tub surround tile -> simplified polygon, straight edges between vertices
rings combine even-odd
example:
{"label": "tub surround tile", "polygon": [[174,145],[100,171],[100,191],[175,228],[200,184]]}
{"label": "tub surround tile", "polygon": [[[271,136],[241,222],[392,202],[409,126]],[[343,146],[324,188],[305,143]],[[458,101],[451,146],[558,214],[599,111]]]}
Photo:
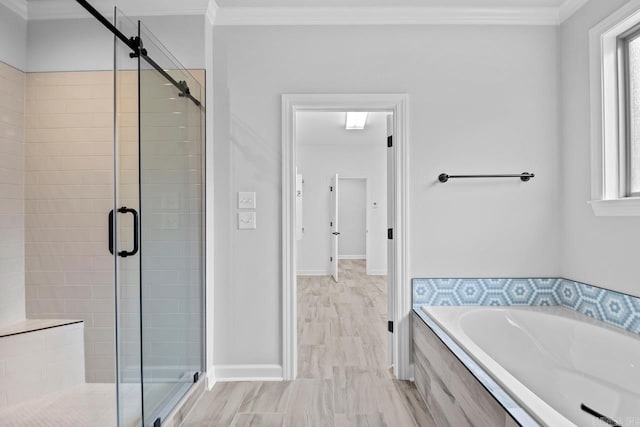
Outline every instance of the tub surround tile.
{"label": "tub surround tile", "polygon": [[640,334],[640,299],[632,296],[564,279],[563,279],[560,290],[561,305],[574,310],[591,317],[636,333]]}
{"label": "tub surround tile", "polygon": [[468,305],[491,306],[563,306],[598,320],[614,325],[635,333],[640,334],[640,298],[562,278],[434,278],[432,279],[413,279],[413,306],[447,306]]}
{"label": "tub surround tile", "polygon": [[461,279],[413,279],[413,305],[420,305],[450,306],[458,305],[477,305],[492,306],[515,305],[559,305],[558,292],[562,279],[542,278],[512,279],[471,278]]}

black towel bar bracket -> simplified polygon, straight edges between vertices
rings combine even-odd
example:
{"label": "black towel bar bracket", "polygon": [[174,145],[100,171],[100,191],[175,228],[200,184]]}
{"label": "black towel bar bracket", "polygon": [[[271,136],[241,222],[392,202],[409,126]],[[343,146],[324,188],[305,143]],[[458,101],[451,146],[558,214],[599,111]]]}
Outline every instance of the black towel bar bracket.
{"label": "black towel bar bracket", "polygon": [[524,172],[520,174],[503,174],[481,175],[450,175],[443,173],[439,175],[438,180],[442,183],[446,183],[449,179],[468,178],[520,178],[521,181],[526,182],[535,177],[535,174],[527,172]]}

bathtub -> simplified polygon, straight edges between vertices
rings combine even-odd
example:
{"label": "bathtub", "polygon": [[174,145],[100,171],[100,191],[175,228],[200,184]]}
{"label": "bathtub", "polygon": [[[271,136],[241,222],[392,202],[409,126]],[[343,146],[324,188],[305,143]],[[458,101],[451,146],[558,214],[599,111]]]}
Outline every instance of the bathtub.
{"label": "bathtub", "polygon": [[601,426],[607,424],[581,410],[582,403],[625,426],[640,426],[640,336],[595,320],[571,310],[561,307],[429,307],[420,308],[524,409],[542,425],[554,426]]}

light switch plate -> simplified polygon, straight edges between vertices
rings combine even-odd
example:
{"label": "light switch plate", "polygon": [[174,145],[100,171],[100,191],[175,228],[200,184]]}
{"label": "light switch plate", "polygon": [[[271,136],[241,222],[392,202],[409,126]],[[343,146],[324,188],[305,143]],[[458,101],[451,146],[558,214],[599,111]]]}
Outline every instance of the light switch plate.
{"label": "light switch plate", "polygon": [[238,192],[238,209],[256,209],[256,192]]}
{"label": "light switch plate", "polygon": [[238,209],[256,209],[256,192],[238,192]]}
{"label": "light switch plate", "polygon": [[242,230],[251,229],[256,229],[256,212],[238,212],[238,229]]}

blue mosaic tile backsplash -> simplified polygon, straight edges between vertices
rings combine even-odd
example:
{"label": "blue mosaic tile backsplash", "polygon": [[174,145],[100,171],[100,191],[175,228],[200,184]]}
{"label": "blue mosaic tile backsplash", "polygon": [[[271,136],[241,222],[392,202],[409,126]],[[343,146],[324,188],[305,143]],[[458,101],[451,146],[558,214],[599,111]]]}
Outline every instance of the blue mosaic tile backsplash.
{"label": "blue mosaic tile backsplash", "polygon": [[544,278],[492,279],[481,278],[449,279],[413,279],[413,305],[450,306],[466,305],[497,306],[519,305],[544,306],[561,305],[591,317],[640,334],[640,298],[560,278]]}

